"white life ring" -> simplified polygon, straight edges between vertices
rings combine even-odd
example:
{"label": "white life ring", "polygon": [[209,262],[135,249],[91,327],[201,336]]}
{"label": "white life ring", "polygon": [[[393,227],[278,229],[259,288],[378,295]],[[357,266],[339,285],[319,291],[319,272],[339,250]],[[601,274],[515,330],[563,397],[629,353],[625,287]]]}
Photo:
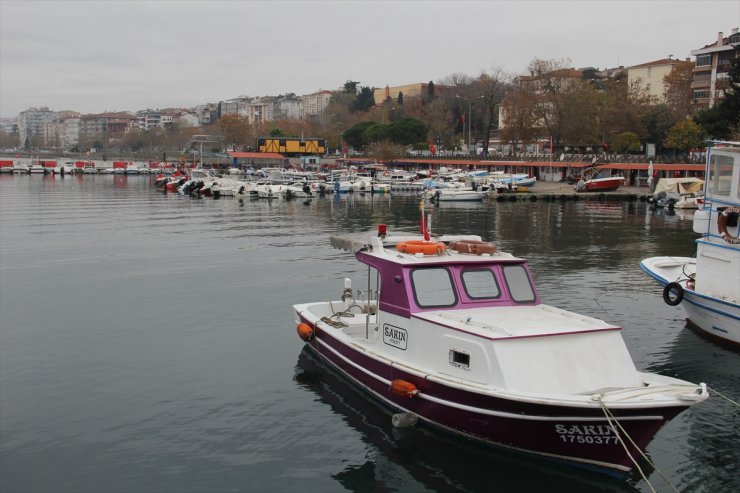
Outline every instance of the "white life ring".
{"label": "white life ring", "polygon": [[383,172],[383,176],[387,177],[390,176],[390,172],[386,170],[386,171]]}
{"label": "white life ring", "polygon": [[721,212],[718,216],[717,224],[720,235],[724,241],[730,244],[736,244],[740,243],[740,236],[734,236],[728,232],[728,227],[727,223],[730,215],[740,215],[740,208],[736,207],[728,207]]}

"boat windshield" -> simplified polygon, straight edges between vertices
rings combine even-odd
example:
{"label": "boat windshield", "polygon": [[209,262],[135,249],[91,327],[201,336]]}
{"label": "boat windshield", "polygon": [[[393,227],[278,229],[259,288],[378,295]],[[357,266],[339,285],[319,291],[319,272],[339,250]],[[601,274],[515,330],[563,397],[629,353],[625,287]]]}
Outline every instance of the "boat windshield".
{"label": "boat windshield", "polygon": [[729,196],[731,191],[731,182],[733,171],[733,159],[731,156],[719,155],[712,155],[710,160],[709,169],[709,176],[707,182],[708,191],[710,196]]}
{"label": "boat windshield", "polygon": [[432,268],[416,269],[412,271],[411,276],[414,294],[418,306],[423,308],[438,307],[446,307],[453,306],[457,303],[457,299],[450,272],[446,268],[441,267],[437,268]]}
{"label": "boat windshield", "polygon": [[479,266],[423,267],[411,269],[410,278],[416,305],[421,309],[440,308],[448,308],[471,303],[501,302],[512,301],[516,303],[528,303],[536,301],[536,294],[524,264],[513,264],[495,268],[491,268]]}
{"label": "boat windshield", "polygon": [[530,302],[535,300],[535,294],[526,271],[522,265],[510,265],[504,267],[503,272],[510,293],[513,300],[517,302]]}
{"label": "boat windshield", "polygon": [[473,269],[468,270],[464,270],[461,275],[463,286],[468,297],[472,299],[495,299],[499,297],[501,293],[495,276],[491,270],[487,269]]}

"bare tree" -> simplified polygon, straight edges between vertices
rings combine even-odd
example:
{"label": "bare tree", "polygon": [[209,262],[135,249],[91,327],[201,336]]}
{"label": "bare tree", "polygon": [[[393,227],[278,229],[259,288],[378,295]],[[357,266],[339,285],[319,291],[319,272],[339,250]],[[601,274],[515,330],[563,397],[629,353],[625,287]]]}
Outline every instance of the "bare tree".
{"label": "bare tree", "polygon": [[501,138],[503,141],[512,143],[513,153],[516,157],[517,144],[520,143],[524,144],[533,140],[537,133],[536,127],[539,120],[534,110],[536,105],[536,96],[530,91],[520,86],[514,86],[507,94],[503,102]]}
{"label": "bare tree", "polygon": [[647,112],[655,102],[654,98],[650,97],[639,78],[628,84],[626,80],[614,80],[607,83],[604,95],[605,103],[605,110],[601,129],[604,143],[608,142],[614,136],[623,132],[631,131],[638,135],[639,139],[644,139],[647,134],[647,130],[644,123]]}
{"label": "bare tree", "polygon": [[553,140],[556,146],[560,147],[563,137],[563,127],[565,123],[567,99],[567,95],[575,81],[581,80],[581,73],[571,68],[569,60],[552,60],[534,59],[529,65],[530,76],[521,79],[525,87],[536,95],[534,108],[535,112],[547,133]]}
{"label": "bare tree", "polygon": [[493,67],[490,72],[482,72],[479,76],[472,84],[472,92],[477,96],[475,99],[476,107],[481,107],[483,111],[483,117],[484,133],[482,139],[484,143],[483,150],[484,154],[488,155],[488,148],[493,128],[498,128],[498,110],[511,86],[512,76],[499,67]]}
{"label": "bare tree", "polygon": [[681,61],[676,63],[669,74],[663,78],[665,89],[664,97],[665,95],[666,104],[671,110],[677,118],[685,118],[691,116],[692,112],[692,99],[693,93],[691,85],[693,78],[693,71],[694,63],[690,61]]}
{"label": "bare tree", "polygon": [[217,125],[218,129],[222,132],[226,145],[239,146],[244,146],[253,140],[253,129],[248,120],[237,115],[226,115],[218,120]]}
{"label": "bare tree", "polygon": [[596,124],[601,110],[601,103],[603,99],[601,95],[590,82],[582,80],[574,80],[564,95],[560,128],[561,135],[564,142],[573,147],[593,146],[602,143],[602,137]]}

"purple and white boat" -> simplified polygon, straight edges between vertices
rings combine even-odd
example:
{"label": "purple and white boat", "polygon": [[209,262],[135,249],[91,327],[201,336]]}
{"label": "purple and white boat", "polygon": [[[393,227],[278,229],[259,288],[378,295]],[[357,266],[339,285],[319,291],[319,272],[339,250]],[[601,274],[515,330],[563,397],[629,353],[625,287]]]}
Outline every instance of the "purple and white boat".
{"label": "purple and white boat", "polygon": [[367,278],[355,293],[348,278],[344,280],[342,299],[294,305],[298,334],[314,353],[370,395],[399,411],[399,422],[421,422],[472,439],[618,475],[630,472],[657,431],[678,413],[708,397],[707,386],[637,370],[621,337],[620,328],[604,321],[542,304],[526,261],[498,250],[477,236],[431,236],[422,213],[422,235],[391,235],[382,224],[378,231],[357,237],[331,238],[335,246],[353,250],[358,261],[367,266]]}

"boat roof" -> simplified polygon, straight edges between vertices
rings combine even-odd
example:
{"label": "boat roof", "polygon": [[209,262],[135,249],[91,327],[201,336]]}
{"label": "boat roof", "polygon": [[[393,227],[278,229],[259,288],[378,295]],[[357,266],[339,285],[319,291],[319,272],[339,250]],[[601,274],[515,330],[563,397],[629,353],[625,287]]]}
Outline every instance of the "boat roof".
{"label": "boat roof", "polygon": [[[423,237],[417,233],[407,233],[401,232],[379,236],[377,231],[331,236],[330,238],[331,244],[336,248],[374,257],[386,261],[404,265],[423,265],[457,263],[477,263],[508,262],[517,263],[525,261],[506,252],[497,251],[492,254],[483,254],[479,255],[462,253],[447,248],[437,254],[432,255],[401,253],[395,248],[399,243],[411,241],[423,241]],[[431,234],[430,243],[440,242],[447,245],[452,241],[483,241],[479,235],[457,235]]]}
{"label": "boat roof", "polygon": [[621,331],[620,327],[595,318],[560,309],[549,305],[540,304],[535,306],[497,306],[493,311],[489,308],[470,308],[451,310],[437,310],[413,313],[413,317],[491,340],[517,339],[548,336],[559,336],[579,333],[609,331]]}

